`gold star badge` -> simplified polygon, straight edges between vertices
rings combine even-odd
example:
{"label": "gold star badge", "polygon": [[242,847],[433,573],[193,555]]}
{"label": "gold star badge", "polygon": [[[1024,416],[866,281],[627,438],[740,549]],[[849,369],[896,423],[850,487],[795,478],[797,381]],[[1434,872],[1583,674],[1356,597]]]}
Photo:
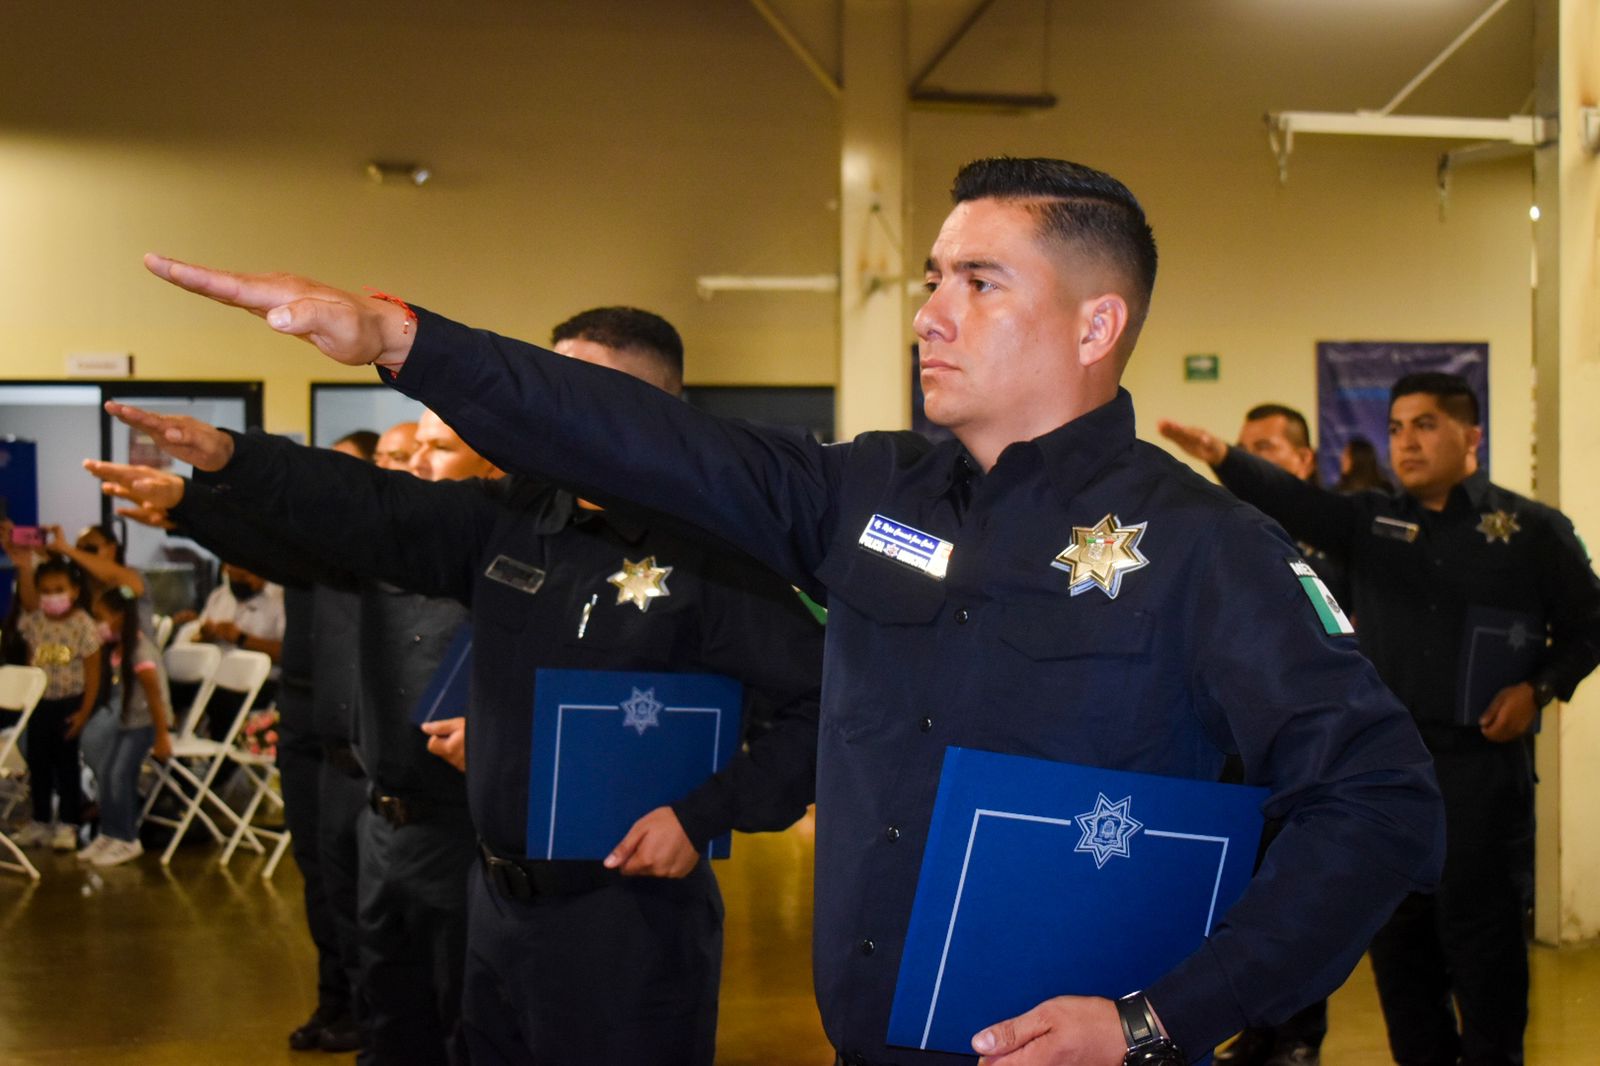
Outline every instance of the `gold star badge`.
{"label": "gold star badge", "polygon": [[1497,540],[1509,544],[1513,534],[1521,531],[1514,513],[1503,510],[1483,513],[1480,517],[1480,522],[1476,528],[1478,532],[1483,533],[1488,543],[1493,543]]}
{"label": "gold star badge", "polygon": [[1050,565],[1070,573],[1069,593],[1074,596],[1098,586],[1110,599],[1118,595],[1123,575],[1148,565],[1148,560],[1138,549],[1138,543],[1146,529],[1147,523],[1124,527],[1116,516],[1108,514],[1092,527],[1073,527],[1073,542],[1060,552]]}
{"label": "gold star badge", "polygon": [[670,595],[665,581],[672,571],[672,567],[657,567],[654,556],[649,556],[639,562],[632,562],[624,558],[623,569],[609,576],[606,581],[618,589],[616,605],[633,602],[642,612],[647,610],[653,599]]}

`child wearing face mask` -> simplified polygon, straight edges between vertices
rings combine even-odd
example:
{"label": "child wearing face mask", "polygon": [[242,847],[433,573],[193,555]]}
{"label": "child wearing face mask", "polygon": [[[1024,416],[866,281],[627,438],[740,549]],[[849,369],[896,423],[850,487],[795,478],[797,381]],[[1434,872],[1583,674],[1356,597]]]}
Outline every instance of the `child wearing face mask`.
{"label": "child wearing face mask", "polygon": [[[38,564],[33,551],[15,546],[7,535],[5,546],[17,569],[17,598],[22,609],[18,629],[31,650],[31,664],[45,670],[48,685],[28,724],[26,739],[33,821],[12,837],[21,846],[39,846],[48,842],[55,850],[75,851],[81,812],[80,770],[78,736],[94,708],[100,675],[99,642],[93,620],[80,604],[84,586],[82,574],[74,564],[55,557]],[[52,829],[52,799],[57,800],[57,822]]]}
{"label": "child wearing face mask", "polygon": [[110,649],[109,703],[119,722],[101,783],[101,835],[79,852],[79,859],[101,867],[117,865],[136,858],[144,852],[137,836],[139,770],[147,753],[164,762],[172,753],[168,722],[170,698],[161,657],[152,640],[140,629],[137,595],[128,586],[113,586],[102,591],[93,601],[99,639]]}

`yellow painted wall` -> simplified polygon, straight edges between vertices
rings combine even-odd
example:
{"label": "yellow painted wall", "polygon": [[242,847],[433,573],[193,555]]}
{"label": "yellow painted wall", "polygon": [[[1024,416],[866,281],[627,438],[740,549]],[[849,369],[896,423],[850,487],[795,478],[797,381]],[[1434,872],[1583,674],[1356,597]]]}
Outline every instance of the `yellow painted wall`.
{"label": "yellow painted wall", "polygon": [[[536,339],[559,317],[599,302],[633,302],[666,313],[686,334],[691,383],[813,383],[837,380],[837,310],[825,294],[695,296],[697,273],[824,273],[837,268],[837,110],[747,4],[734,0],[607,4],[490,2],[450,12],[413,0],[377,12],[290,2],[271,20],[185,0],[135,11],[107,2],[30,6],[10,19],[0,82],[0,377],[59,377],[67,351],[134,350],[142,377],[263,378],[269,429],[305,430],[308,380],[364,380],[228,312],[167,291],[138,269],[144,249],[246,268],[294,268],[349,287],[371,284],[478,324]],[[1528,482],[1528,167],[1519,160],[1461,172],[1443,220],[1432,180],[1439,143],[1302,138],[1281,187],[1258,116],[1271,107],[1346,109],[1380,103],[1477,10],[1459,0],[1406,14],[1429,23],[1418,41],[1374,40],[1372,4],[1278,5],[1243,0],[1191,5],[1088,2],[1057,6],[1047,79],[1062,105],[1038,116],[915,112],[910,125],[910,261],[936,233],[951,173],[965,158],[999,152],[1066,155],[1123,176],[1147,204],[1164,252],[1154,311],[1129,376],[1145,426],[1171,415],[1231,433],[1246,406],[1270,398],[1314,410],[1313,350],[1317,339],[1488,340],[1492,348],[1494,475],[1515,488]],[[1008,81],[1040,75],[1033,4],[1000,5],[930,80],[955,87],[1036,89]],[[1468,51],[1469,74],[1447,68],[1415,103],[1422,110],[1508,113],[1520,106],[1521,82]],[[438,176],[422,190],[368,184],[359,167],[372,157],[422,159]],[[1222,382],[1184,385],[1180,357],[1193,351],[1222,354]],[[914,50],[938,44],[912,3]],[[1504,13],[1514,43],[1520,0]]]}

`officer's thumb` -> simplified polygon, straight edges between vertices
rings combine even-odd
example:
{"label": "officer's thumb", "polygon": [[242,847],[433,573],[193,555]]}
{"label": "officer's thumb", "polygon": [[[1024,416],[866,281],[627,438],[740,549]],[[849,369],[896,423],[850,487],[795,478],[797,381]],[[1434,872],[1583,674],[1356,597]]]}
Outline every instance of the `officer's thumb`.
{"label": "officer's thumb", "polygon": [[605,869],[616,869],[620,867],[630,859],[638,847],[642,836],[641,830],[636,825],[602,862]]}
{"label": "officer's thumb", "polygon": [[973,1049],[982,1055],[991,1056],[1008,1054],[1044,1034],[1049,1029],[1036,1009],[998,1023],[978,1033],[972,1040]]}

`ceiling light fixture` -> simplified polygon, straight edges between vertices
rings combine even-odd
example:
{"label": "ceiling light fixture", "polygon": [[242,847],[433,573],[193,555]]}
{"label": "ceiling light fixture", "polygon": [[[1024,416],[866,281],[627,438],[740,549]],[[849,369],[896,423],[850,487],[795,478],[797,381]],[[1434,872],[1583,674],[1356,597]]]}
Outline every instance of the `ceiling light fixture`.
{"label": "ceiling light fixture", "polygon": [[372,160],[366,163],[364,169],[367,176],[372,182],[379,184],[394,182],[421,186],[431,178],[432,174],[430,167],[416,163]]}

